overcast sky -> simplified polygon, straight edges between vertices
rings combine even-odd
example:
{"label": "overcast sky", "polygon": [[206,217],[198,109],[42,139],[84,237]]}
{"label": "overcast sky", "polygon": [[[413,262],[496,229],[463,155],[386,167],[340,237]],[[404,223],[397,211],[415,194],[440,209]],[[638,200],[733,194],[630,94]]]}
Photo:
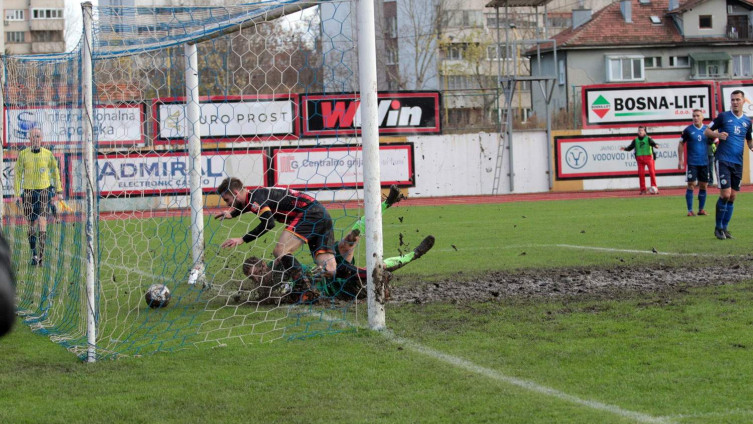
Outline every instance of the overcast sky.
{"label": "overcast sky", "polygon": [[[66,28],[65,32],[66,50],[69,51],[73,49],[80,39],[82,30],[81,3],[86,2],[81,0],[65,0],[65,12]],[[98,4],[98,0],[88,0],[95,6]]]}

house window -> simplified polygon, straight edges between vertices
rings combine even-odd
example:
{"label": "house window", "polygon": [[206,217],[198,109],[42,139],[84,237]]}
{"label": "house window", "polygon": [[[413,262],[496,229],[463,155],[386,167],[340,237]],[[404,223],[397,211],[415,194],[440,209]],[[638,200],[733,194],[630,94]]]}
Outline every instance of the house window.
{"label": "house window", "polygon": [[24,43],[25,41],[25,32],[21,31],[12,31],[6,33],[6,42],[9,43]]}
{"label": "house window", "polygon": [[647,68],[661,68],[662,66],[662,59],[659,55],[654,57],[645,57],[644,60],[644,67]]}
{"label": "house window", "polygon": [[711,29],[712,27],[712,15],[700,15],[699,18],[699,28],[702,29]]}
{"label": "house window", "polygon": [[449,27],[458,28],[481,27],[483,26],[483,12],[474,10],[450,10],[446,12],[446,25]]}
{"label": "house window", "polygon": [[564,85],[566,80],[566,70],[565,61],[561,59],[558,62],[558,84],[560,85]]}
{"label": "house window", "polygon": [[386,63],[389,65],[393,65],[398,63],[398,52],[396,48],[388,48],[386,49],[387,57]]}
{"label": "house window", "polygon": [[153,25],[145,25],[143,26],[138,26],[137,30],[138,34],[142,35],[144,34],[151,35],[155,33],[157,28]]}
{"label": "house window", "polygon": [[453,90],[467,89],[468,87],[466,78],[462,76],[455,75],[447,76],[447,88]]}
{"label": "house window", "polygon": [[386,33],[387,37],[392,38],[397,38],[397,17],[391,16],[393,17],[387,17],[386,20]]}
{"label": "house window", "polygon": [[733,69],[733,76],[738,77],[748,77],[753,76],[753,55],[732,55]]}
{"label": "house window", "polygon": [[63,9],[32,9],[32,19],[63,19]]}
{"label": "house window", "polygon": [[59,31],[33,31],[31,34],[32,38],[32,42],[52,42],[63,41]]}
{"label": "house window", "polygon": [[495,60],[498,58],[497,49],[497,45],[487,46],[487,60]]}
{"label": "house window", "polygon": [[447,47],[447,59],[450,60],[462,60],[463,58],[462,50],[463,50],[460,46],[456,45],[452,45]]}
{"label": "house window", "polygon": [[506,53],[503,47],[495,44],[496,45],[487,46],[487,60],[496,60],[501,59],[506,57]]}
{"label": "house window", "polygon": [[685,68],[690,66],[689,56],[671,56],[669,59],[669,65],[670,67],[674,67]]}
{"label": "house window", "polygon": [[639,81],[644,79],[643,72],[643,57],[607,57],[607,81]]}
{"label": "house window", "polygon": [[702,60],[695,62],[696,77],[700,78],[721,77],[726,76],[728,72],[727,67],[727,62],[719,60]]}
{"label": "house window", "polygon": [[21,21],[25,20],[25,12],[24,10],[16,9],[8,9],[10,10],[6,10],[5,16],[5,20],[12,21]]}

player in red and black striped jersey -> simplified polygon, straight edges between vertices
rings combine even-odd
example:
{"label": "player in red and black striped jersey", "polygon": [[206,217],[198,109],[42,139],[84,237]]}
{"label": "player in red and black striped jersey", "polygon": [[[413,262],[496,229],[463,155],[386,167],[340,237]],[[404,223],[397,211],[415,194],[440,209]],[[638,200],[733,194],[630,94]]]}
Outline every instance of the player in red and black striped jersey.
{"label": "player in red and black striped jersey", "polygon": [[226,178],[217,189],[218,193],[231,209],[215,214],[215,219],[228,219],[250,212],[258,215],[260,223],[243,237],[231,238],[222,243],[221,247],[230,248],[255,240],[274,228],[276,221],[286,225],[273,251],[275,259],[275,267],[283,271],[287,278],[294,280],[302,273],[302,266],[292,254],[306,242],[316,264],[330,275],[334,275],[336,271],[336,263],[334,253],[334,240],[332,219],[324,206],[309,195],[290,189],[277,187],[259,188],[249,191],[238,178]]}

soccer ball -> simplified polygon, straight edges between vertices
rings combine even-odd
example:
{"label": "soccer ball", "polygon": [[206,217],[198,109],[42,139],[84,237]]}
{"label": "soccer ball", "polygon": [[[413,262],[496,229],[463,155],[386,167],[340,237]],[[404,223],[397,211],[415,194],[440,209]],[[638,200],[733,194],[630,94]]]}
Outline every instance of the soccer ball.
{"label": "soccer ball", "polygon": [[658,194],[659,192],[658,188],[655,186],[651,186],[648,191],[649,191],[650,194]]}
{"label": "soccer ball", "polygon": [[164,307],[168,305],[171,298],[171,294],[169,290],[165,285],[161,284],[152,284],[148,289],[145,294],[145,300],[148,306],[152,308],[159,308]]}

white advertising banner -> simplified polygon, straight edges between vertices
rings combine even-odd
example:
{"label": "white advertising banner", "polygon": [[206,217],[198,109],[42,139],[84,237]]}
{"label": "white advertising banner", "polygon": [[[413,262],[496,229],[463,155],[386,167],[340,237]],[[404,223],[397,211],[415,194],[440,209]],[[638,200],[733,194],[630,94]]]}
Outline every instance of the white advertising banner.
{"label": "white advertising banner", "polygon": [[[7,108],[5,113],[6,145],[11,146],[20,146],[28,144],[28,132],[35,127],[41,128],[43,135],[43,144],[81,144],[83,138],[82,109],[76,108]],[[144,146],[142,130],[143,126],[143,114],[141,105],[120,105],[118,106],[101,106],[95,107],[94,134],[99,146]]]}
{"label": "white advertising banner", "polygon": [[704,120],[711,119],[713,112],[713,83],[654,83],[652,84],[636,84],[583,86],[583,95],[584,128],[625,126],[632,125],[654,125],[684,123],[692,121],[692,111],[699,108],[704,114]]}
{"label": "white advertising banner", "polygon": [[[280,149],[275,152],[273,159],[275,179],[275,185],[304,189],[358,187],[363,187],[363,157],[360,147],[329,147],[331,148],[289,149]],[[382,185],[412,185],[413,169],[412,144],[380,145],[380,168]]]}
{"label": "white advertising banner", "polygon": [[[98,182],[102,197],[130,195],[143,195],[188,194],[189,189],[187,153],[154,154],[142,155],[135,154],[123,155],[99,155],[98,160]],[[266,157],[262,151],[252,151],[237,153],[220,151],[202,154],[201,186],[204,192],[213,192],[225,177],[238,177],[246,186],[253,187],[265,186]]]}
{"label": "white advertising banner", "polygon": [[[247,138],[286,138],[297,137],[297,111],[295,99],[287,99],[215,101],[200,104],[200,136],[205,139],[222,139],[242,137]],[[163,141],[168,140],[183,140],[186,136],[186,108],[184,103],[156,103],[157,129],[158,138]]]}
{"label": "white advertising banner", "polygon": [[[576,136],[556,137],[555,142],[557,158],[557,179],[564,179],[605,178],[629,176],[638,176],[637,163],[633,151],[622,151],[621,147],[627,147],[635,136],[620,136],[606,135],[604,136]],[[678,169],[678,152],[680,133],[674,134],[649,134],[659,147],[656,151],[657,155],[655,165],[656,175],[663,175],[684,174],[684,169]]]}
{"label": "white advertising banner", "polygon": [[3,198],[10,198],[15,196],[14,190],[15,170],[15,161],[8,158],[4,158],[3,162],[2,179]]}
{"label": "white advertising banner", "polygon": [[743,112],[749,117],[753,118],[753,81],[741,81],[737,82],[720,83],[720,102],[723,111],[731,110],[731,104],[730,100],[732,91],[741,90],[744,94]]}

